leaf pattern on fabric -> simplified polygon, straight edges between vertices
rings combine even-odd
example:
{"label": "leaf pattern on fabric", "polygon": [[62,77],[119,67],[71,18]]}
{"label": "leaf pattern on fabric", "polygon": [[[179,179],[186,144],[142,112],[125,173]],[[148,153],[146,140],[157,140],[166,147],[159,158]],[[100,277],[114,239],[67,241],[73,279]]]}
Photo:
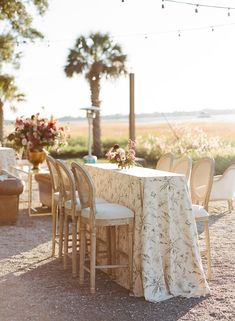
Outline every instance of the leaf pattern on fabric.
{"label": "leaf pattern on fabric", "polygon": [[[209,287],[206,280],[202,265],[198,242],[198,237],[196,224],[192,214],[191,201],[186,179],[181,175],[163,176],[157,171],[154,177],[147,176],[148,169],[141,168],[142,178],[139,174],[140,169],[135,177],[135,168],[129,169],[124,172],[104,168],[94,165],[86,166],[93,179],[96,189],[97,195],[107,201],[124,205],[133,210],[135,214],[134,241],[133,250],[133,290],[135,296],[144,296],[147,301],[156,302],[175,296],[193,297],[209,294]],[[117,246],[120,250],[127,253],[127,230],[124,226],[118,228]],[[117,269],[117,282],[128,289],[129,285],[127,269]],[[120,262],[126,263],[128,258],[123,255],[118,258]],[[100,231],[101,237],[104,231]]]}

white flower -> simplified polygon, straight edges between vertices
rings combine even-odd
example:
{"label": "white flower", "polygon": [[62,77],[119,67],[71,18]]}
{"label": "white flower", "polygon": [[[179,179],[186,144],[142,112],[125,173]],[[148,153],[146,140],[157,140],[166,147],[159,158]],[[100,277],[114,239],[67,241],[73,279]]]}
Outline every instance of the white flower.
{"label": "white flower", "polygon": [[22,142],[22,145],[26,146],[27,144],[27,139],[25,138],[23,138],[21,142]]}

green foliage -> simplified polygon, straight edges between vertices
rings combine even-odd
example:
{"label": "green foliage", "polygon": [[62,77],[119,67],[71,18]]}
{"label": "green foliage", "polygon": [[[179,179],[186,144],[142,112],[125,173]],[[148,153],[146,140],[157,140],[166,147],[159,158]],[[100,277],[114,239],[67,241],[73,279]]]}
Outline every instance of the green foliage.
{"label": "green foliage", "polygon": [[232,154],[228,154],[230,155],[224,154],[216,155],[214,156],[215,162],[215,171],[216,175],[218,175],[223,174],[223,173],[231,164],[235,164],[235,152]]}
{"label": "green foliage", "polygon": [[42,37],[42,34],[34,28],[32,27],[32,23],[33,19],[31,13],[33,8],[40,14],[44,13],[48,6],[48,0],[32,0],[26,1],[20,0],[14,1],[16,0],[0,0],[0,22],[1,20],[12,34],[25,38],[29,38],[32,39],[38,37]]}
{"label": "green foliage", "polygon": [[121,147],[125,147],[126,146],[128,142],[128,138],[124,138],[126,137],[122,138],[119,138],[118,140],[114,138],[105,138],[102,140],[103,154],[105,155],[111,147],[115,145],[115,144],[119,144]]}
{"label": "green foliage", "polygon": [[1,34],[0,37],[0,67],[3,62],[9,62],[12,60],[14,53],[14,39],[12,35],[8,33],[9,34]]}
{"label": "green foliage", "polygon": [[24,93],[23,95],[20,91],[19,93],[18,87],[15,85],[14,81],[14,77],[9,75],[0,75],[0,94],[1,98],[0,98],[2,101],[6,100],[10,101],[14,101],[15,100],[20,101],[24,99]]}
{"label": "green foliage", "polygon": [[[21,101],[24,96],[19,90],[15,82],[15,78],[11,75],[8,75],[3,72],[3,68],[8,65],[10,65],[15,68],[18,68],[21,55],[17,47],[19,41],[24,41],[28,39],[32,40],[36,38],[43,38],[42,34],[32,26],[33,20],[32,14],[34,9],[39,14],[43,14],[48,6],[48,0],[30,0],[26,1],[22,0],[0,0],[0,22],[1,26],[0,39],[0,141],[3,141],[3,120],[4,122],[3,111],[4,103],[7,101],[13,102],[14,101]],[[12,109],[16,109],[13,105]]]}
{"label": "green foliage", "polygon": [[57,151],[51,151],[50,154],[58,158],[65,158],[63,159],[72,158],[81,158],[86,155],[87,155],[87,141],[85,137],[78,136],[78,137],[68,139],[68,145],[61,148]]}

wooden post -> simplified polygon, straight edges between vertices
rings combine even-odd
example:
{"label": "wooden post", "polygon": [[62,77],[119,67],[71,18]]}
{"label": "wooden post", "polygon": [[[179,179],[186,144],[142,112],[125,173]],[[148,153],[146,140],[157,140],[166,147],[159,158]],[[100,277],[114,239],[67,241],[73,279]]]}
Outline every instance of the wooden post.
{"label": "wooden post", "polygon": [[134,102],[134,73],[130,73],[129,75],[130,91],[130,104],[129,121],[129,137],[131,140],[135,140],[135,119]]}

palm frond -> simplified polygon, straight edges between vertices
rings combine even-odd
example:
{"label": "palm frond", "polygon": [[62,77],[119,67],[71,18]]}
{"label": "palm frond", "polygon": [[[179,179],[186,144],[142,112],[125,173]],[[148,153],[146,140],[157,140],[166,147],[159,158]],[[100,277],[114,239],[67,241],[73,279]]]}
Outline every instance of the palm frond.
{"label": "palm frond", "polygon": [[82,35],[78,37],[75,42],[75,46],[70,50],[67,59],[67,64],[64,69],[65,72],[68,77],[72,77],[76,73],[78,74],[84,72],[88,80],[93,78],[98,79],[102,77],[102,75],[114,77],[118,77],[121,73],[126,73],[126,68],[125,64],[127,60],[127,55],[123,54],[121,46],[117,43],[113,43],[113,39],[109,33],[92,32],[86,37]]}

